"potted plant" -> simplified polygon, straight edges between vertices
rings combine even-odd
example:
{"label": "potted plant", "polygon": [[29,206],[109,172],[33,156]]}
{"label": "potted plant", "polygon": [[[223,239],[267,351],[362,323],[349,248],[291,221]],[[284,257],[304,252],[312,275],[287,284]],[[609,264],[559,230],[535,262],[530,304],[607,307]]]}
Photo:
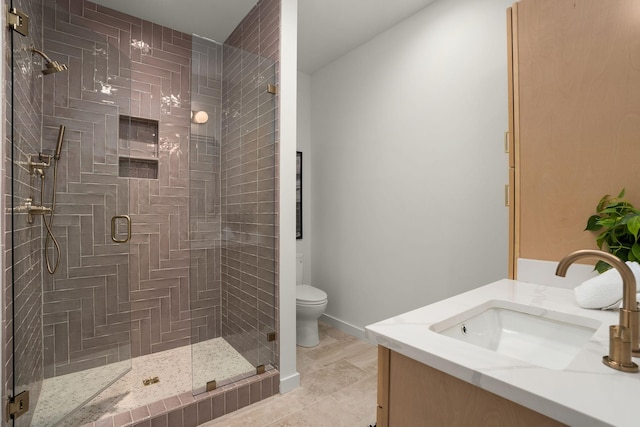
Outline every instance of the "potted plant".
{"label": "potted plant", "polygon": [[[585,230],[600,232],[596,239],[597,246],[602,250],[604,245],[610,253],[625,261],[640,261],[640,244],[637,239],[640,229],[640,212],[629,202],[624,200],[625,190],[624,188],[616,198],[606,194],[599,202],[596,209],[597,213],[589,218]],[[598,261],[594,269],[601,273],[609,269],[610,265],[603,261]]]}

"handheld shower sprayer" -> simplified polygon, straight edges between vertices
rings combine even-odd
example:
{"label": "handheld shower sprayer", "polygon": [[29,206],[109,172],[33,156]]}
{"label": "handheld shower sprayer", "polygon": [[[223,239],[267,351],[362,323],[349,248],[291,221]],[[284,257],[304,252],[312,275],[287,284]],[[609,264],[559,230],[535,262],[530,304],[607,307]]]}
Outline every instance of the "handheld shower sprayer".
{"label": "handheld shower sprayer", "polygon": [[57,140],[57,144],[54,156],[54,158],[57,162],[60,158],[60,156],[62,148],[64,137],[65,131],[65,127],[64,125],[60,125],[59,132]]}
{"label": "handheld shower sprayer", "polygon": [[[44,254],[47,271],[51,274],[55,273],[60,263],[61,253],[61,249],[59,244],[53,233],[53,221],[55,216],[56,200],[57,174],[58,166],[61,154],[64,139],[65,129],[65,125],[60,125],[57,139],[57,143],[54,156],[53,174],[51,207],[48,213],[48,219],[43,215],[43,220],[46,230],[46,234],[44,250]],[[55,259],[52,263],[49,253],[49,245],[51,241],[54,246],[54,250]],[[44,200],[44,173],[41,177],[42,181],[41,188],[41,200]]]}

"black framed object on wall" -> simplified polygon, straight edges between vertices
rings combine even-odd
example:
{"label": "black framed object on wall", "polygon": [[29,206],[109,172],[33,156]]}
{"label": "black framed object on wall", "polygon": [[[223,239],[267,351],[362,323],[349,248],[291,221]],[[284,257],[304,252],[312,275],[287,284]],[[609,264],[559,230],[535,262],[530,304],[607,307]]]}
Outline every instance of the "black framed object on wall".
{"label": "black framed object on wall", "polygon": [[296,153],[296,239],[302,239],[302,152],[298,151]]}

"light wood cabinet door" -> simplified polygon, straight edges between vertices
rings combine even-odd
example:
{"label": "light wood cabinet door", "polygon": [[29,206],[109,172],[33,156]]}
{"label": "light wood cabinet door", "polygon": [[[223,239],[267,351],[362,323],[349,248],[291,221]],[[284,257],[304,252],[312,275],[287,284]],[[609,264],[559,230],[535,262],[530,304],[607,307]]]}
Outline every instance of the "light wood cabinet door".
{"label": "light wood cabinet door", "polygon": [[523,0],[514,4],[508,24],[512,35],[508,48],[513,59],[510,91],[512,95],[515,181],[515,224],[512,238],[514,262],[521,258],[556,261],[573,250],[596,247],[594,234],[584,230],[588,217],[594,213],[598,201],[605,194],[616,195],[624,187],[631,202],[640,207],[640,0]]}
{"label": "light wood cabinet door", "polygon": [[479,427],[487,426],[496,427],[558,427],[564,424],[461,380],[384,347],[379,346],[378,416],[376,424],[380,427],[412,427],[429,426],[466,427],[470,426]]}

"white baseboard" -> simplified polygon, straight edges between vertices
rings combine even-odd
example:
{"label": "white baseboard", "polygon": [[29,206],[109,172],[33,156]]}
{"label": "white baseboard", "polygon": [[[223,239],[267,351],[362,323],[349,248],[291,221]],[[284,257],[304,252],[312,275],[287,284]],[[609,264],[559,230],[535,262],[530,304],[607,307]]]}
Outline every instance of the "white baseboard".
{"label": "white baseboard", "polygon": [[358,327],[329,315],[323,314],[319,320],[331,326],[344,332],[354,336],[362,340],[375,344],[375,343],[369,340],[365,335],[365,329]]}
{"label": "white baseboard", "polygon": [[280,391],[279,389],[280,394],[284,394],[289,392],[295,389],[300,386],[300,375],[297,371],[296,373],[285,378],[280,377]]}

